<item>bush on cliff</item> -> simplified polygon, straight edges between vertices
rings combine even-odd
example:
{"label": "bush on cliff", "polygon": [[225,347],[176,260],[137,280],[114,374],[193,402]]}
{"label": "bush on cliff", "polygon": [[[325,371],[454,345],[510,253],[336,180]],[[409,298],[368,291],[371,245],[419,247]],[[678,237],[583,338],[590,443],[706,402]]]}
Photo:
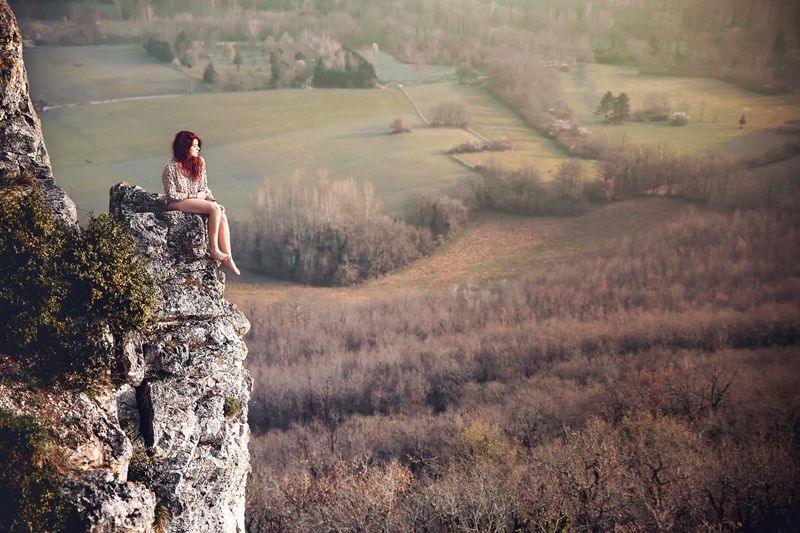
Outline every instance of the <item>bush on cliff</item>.
{"label": "bush on cliff", "polygon": [[48,433],[31,415],[19,415],[0,409],[0,462],[4,466],[0,471],[0,531],[17,532],[44,532],[61,531],[64,524],[64,514],[65,504],[55,466],[49,451],[53,445]]}
{"label": "bush on cliff", "polygon": [[4,250],[0,268],[0,349],[33,375],[45,382],[85,386],[110,369],[112,348],[107,339],[109,333],[117,336],[146,327],[154,306],[154,283],[142,262],[135,257],[133,240],[106,214],[94,216],[82,231],[59,223],[42,199],[41,193],[35,188],[29,195],[2,195],[0,203],[0,249]]}

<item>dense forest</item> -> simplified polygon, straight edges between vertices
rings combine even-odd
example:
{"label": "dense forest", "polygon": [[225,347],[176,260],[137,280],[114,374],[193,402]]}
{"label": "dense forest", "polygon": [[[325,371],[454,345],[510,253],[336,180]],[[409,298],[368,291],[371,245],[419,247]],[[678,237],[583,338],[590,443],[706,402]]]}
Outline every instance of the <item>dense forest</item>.
{"label": "dense forest", "polygon": [[679,221],[620,242],[614,252],[565,266],[541,269],[516,282],[389,295],[364,304],[295,297],[268,307],[254,304],[244,310],[252,320],[250,369],[258,386],[251,401],[252,472],[248,496],[248,523],[253,531],[347,530],[502,531],[674,531],[703,530],[790,531],[799,527],[798,384],[797,342],[800,338],[797,265],[800,260],[798,205],[792,201],[777,209],[720,214],[700,209]]}

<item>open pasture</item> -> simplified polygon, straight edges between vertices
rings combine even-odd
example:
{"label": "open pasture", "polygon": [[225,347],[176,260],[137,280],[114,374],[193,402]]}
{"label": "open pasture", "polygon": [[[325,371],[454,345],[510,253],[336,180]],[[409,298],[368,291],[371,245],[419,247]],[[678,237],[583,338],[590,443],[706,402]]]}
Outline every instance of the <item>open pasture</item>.
{"label": "open pasture", "polygon": [[[408,191],[447,188],[473,173],[442,154],[446,149],[473,137],[462,130],[424,128],[404,96],[397,90],[279,90],[259,92],[202,94],[107,103],[52,110],[42,115],[44,133],[57,181],[85,211],[106,211],[110,186],[123,180],[160,192],[162,164],[171,156],[170,147],[174,132],[183,129],[195,130],[204,140],[203,153],[208,162],[210,185],[216,196],[235,213],[248,216],[255,206],[255,193],[265,178],[279,183],[298,173],[310,179],[322,173],[332,178],[355,177],[373,182],[380,197],[391,207],[399,203]],[[415,131],[409,135],[389,135],[389,122],[402,115]]]}
{"label": "open pasture", "polygon": [[387,82],[396,82],[411,85],[450,81],[456,78],[455,67],[443,65],[426,65],[405,63],[393,56],[381,51],[376,52],[371,48],[358,51],[362,56],[373,65],[380,81]]}
{"label": "open pasture", "polygon": [[[795,94],[781,95],[764,95],[745,90],[717,79],[641,74],[635,68],[592,64],[578,64],[562,76],[565,98],[581,123],[599,136],[613,143],[663,144],[682,154],[717,152],[740,156],[752,156],[781,146],[792,138],[769,130],[787,121],[800,119],[800,96]],[[666,122],[627,122],[622,125],[607,124],[594,113],[604,93],[609,89],[615,96],[624,91],[630,98],[631,112],[641,109],[648,94],[668,96],[671,111],[686,111],[690,116],[690,123],[684,127],[673,126]],[[746,115],[747,125],[740,129],[738,122],[742,114]]]}
{"label": "open pasture", "polygon": [[41,47],[25,48],[24,57],[29,78],[31,97],[36,100],[44,100],[50,105],[65,105],[96,101],[170,94],[184,94],[204,89],[180,71],[150,57],[140,45],[104,45],[99,46],[65,47]]}
{"label": "open pasture", "polygon": [[430,110],[438,104],[448,102],[460,103],[465,106],[470,117],[470,126],[481,135],[490,139],[504,138],[512,142],[513,150],[505,152],[486,152],[471,154],[459,154],[459,158],[470,164],[488,165],[492,161],[505,168],[514,169],[531,166],[537,169],[544,180],[555,173],[559,165],[569,158],[555,143],[531,128],[511,109],[490,95],[484,87],[476,86],[462,86],[455,82],[444,82],[407,87],[407,91],[426,117],[430,118]]}

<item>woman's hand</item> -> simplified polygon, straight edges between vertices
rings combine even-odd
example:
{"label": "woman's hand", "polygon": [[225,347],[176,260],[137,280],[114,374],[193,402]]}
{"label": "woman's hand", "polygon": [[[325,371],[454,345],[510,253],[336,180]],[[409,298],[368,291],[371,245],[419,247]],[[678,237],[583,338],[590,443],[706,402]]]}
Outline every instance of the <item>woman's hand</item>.
{"label": "woman's hand", "polygon": [[206,200],[206,193],[204,192],[198,192],[197,197],[198,199],[202,200]]}

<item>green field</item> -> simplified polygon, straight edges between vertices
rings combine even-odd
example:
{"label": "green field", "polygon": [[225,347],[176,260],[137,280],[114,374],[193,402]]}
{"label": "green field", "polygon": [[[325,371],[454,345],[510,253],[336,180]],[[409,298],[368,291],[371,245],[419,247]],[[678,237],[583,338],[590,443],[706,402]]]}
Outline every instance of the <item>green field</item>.
{"label": "green field", "polygon": [[[666,144],[679,153],[722,152],[738,156],[754,155],[781,146],[791,138],[768,130],[787,121],[800,119],[800,95],[763,95],[738,88],[731,84],[714,79],[640,74],[635,68],[592,64],[580,64],[561,76],[567,102],[574,111],[579,121],[598,135],[614,142],[624,141],[645,144]],[[663,122],[628,122],[622,125],[607,125],[594,112],[604,93],[610,89],[614,95],[625,92],[630,96],[632,112],[639,109],[648,93],[667,93],[673,111],[687,111],[691,118],[687,127],[675,127]],[[738,121],[743,112],[748,120],[745,128],[739,129]]]}
{"label": "green field", "polygon": [[449,81],[454,80],[456,76],[454,67],[439,65],[421,65],[405,63],[391,55],[381,51],[376,53],[371,49],[359,51],[374,67],[378,78],[383,82],[398,82],[411,85]]}
{"label": "green field", "polygon": [[[123,180],[160,192],[160,174],[175,131],[188,128],[202,135],[212,190],[235,213],[248,217],[255,206],[255,193],[265,178],[280,183],[293,176],[367,179],[375,184],[378,193],[390,209],[398,205],[407,192],[425,189],[442,190],[476,174],[444,153],[451,147],[478,137],[464,130],[426,127],[400,90],[283,90],[225,93],[187,94],[190,81],[185,73],[150,59],[138,46],[98,46],[94,47],[47,47],[26,49],[32,96],[66,104],[102,100],[117,101],[53,109],[41,115],[47,145],[57,180],[77,202],[82,213],[106,210],[109,186]],[[756,154],[784,143],[788,137],[765,130],[800,116],[800,103],[796,96],[760,96],[715,80],[639,75],[632,69],[594,65],[579,66],[564,75],[565,93],[580,120],[600,135],[640,143],[667,143],[678,151],[721,150],[740,155]],[[432,107],[443,102],[464,103],[471,117],[470,125],[478,134],[491,139],[507,138],[515,148],[511,151],[459,155],[467,165],[495,163],[511,169],[533,165],[546,180],[568,156],[557,145],[528,126],[515,112],[491,96],[484,87],[456,84],[451,67],[409,66],[383,53],[374,54],[383,80],[409,80],[408,94],[427,117]],[[603,125],[593,113],[597,96],[607,88],[630,93],[634,110],[648,92],[667,92],[674,107],[687,106],[694,117],[689,126],[679,129],[662,123],[628,123],[622,126]],[[413,129],[412,134],[388,135],[390,122],[402,116]],[[749,116],[747,127],[741,131],[736,123],[743,109]],[[193,76],[203,68],[198,64],[188,73]]]}
{"label": "green field", "polygon": [[[330,178],[353,177],[372,181],[380,195],[391,208],[411,190],[446,188],[473,173],[442,153],[447,149],[472,137],[462,130],[424,128],[404,96],[396,90],[277,90],[241,93],[221,93],[127,101],[58,109],[42,114],[44,133],[56,178],[83,210],[106,211],[110,186],[124,179],[153,191],[161,191],[160,176],[164,161],[169,158],[172,135],[182,128],[197,132],[204,140],[203,153],[208,163],[210,184],[217,197],[234,212],[247,215],[253,211],[255,191],[266,178],[280,183],[297,173],[313,179],[324,168]],[[403,116],[416,131],[406,135],[388,135],[390,122],[398,116]]]}
{"label": "green field", "polygon": [[486,152],[474,154],[462,154],[458,157],[469,163],[486,165],[493,160],[498,164],[507,168],[516,169],[527,166],[532,166],[538,169],[544,178],[553,173],[569,156],[552,141],[532,129],[512,110],[490,95],[484,87],[476,86],[462,86],[453,81],[408,87],[407,91],[426,116],[430,117],[430,109],[442,102],[458,102],[466,107],[470,116],[470,126],[481,135],[490,139],[504,138],[512,142],[513,150],[505,152]]}
{"label": "green field", "polygon": [[181,72],[162,63],[147,55],[141,46],[127,45],[123,46],[47,47],[24,48],[24,58],[29,78],[31,99],[44,100],[50,105],[62,105],[94,101],[171,94],[183,94],[203,89]]}

